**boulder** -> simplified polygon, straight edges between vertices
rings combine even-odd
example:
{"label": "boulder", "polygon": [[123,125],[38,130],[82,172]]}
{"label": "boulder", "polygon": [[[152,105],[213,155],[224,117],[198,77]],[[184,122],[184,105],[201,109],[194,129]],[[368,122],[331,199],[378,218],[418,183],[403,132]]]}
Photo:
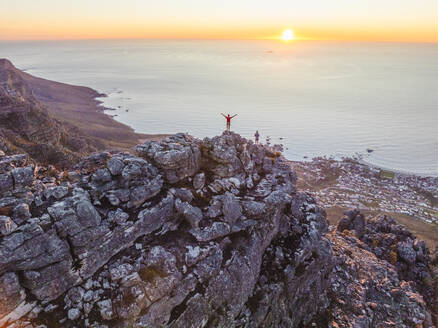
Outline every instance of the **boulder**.
{"label": "boulder", "polygon": [[175,183],[195,174],[198,170],[200,166],[200,148],[192,137],[182,134],[178,134],[171,137],[167,138],[160,142],[151,141],[136,147],[136,151],[138,155],[152,161],[155,165],[163,171],[166,178],[170,183]]}
{"label": "boulder", "polygon": [[11,218],[4,216],[0,216],[0,234],[4,236],[8,235],[15,231],[17,229],[17,225],[15,223]]}
{"label": "boulder", "polygon": [[206,179],[205,175],[206,174],[202,172],[195,175],[193,181],[193,188],[197,190],[201,189],[204,187]]}
{"label": "boulder", "polygon": [[33,184],[35,176],[35,167],[33,166],[29,166],[27,167],[18,167],[12,170],[11,173],[14,180],[14,185],[17,189],[17,187],[29,186]]}

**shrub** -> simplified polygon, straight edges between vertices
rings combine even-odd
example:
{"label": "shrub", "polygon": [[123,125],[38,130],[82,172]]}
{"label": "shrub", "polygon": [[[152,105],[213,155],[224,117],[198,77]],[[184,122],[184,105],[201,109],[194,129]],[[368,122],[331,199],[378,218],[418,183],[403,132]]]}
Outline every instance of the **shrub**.
{"label": "shrub", "polygon": [[397,251],[393,250],[391,250],[389,254],[389,258],[388,259],[389,263],[393,264],[394,265],[395,265],[398,259]]}

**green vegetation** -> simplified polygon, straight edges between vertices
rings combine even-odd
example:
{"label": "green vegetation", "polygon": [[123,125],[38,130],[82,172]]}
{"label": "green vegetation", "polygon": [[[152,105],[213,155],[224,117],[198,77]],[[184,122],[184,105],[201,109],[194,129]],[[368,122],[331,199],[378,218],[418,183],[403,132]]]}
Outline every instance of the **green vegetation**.
{"label": "green vegetation", "polygon": [[380,173],[380,177],[383,178],[394,179],[395,175],[395,173],[391,171],[387,170],[381,170]]}
{"label": "green vegetation", "polygon": [[154,281],[155,278],[159,277],[161,278],[166,276],[166,274],[161,270],[157,268],[153,267],[146,267],[148,268],[144,268],[139,271],[139,274],[142,280],[145,281],[151,282]]}

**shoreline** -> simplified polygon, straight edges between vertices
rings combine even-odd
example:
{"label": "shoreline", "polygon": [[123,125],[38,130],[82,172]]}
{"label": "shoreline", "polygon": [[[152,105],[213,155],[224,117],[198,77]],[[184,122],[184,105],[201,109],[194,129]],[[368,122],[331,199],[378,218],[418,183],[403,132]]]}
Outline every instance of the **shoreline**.
{"label": "shoreline", "polygon": [[[362,158],[352,157],[347,157],[333,158],[328,155],[324,155],[299,161],[286,158],[291,163],[295,162],[300,163],[308,163],[318,158],[323,158],[327,160],[333,160],[341,162],[345,160],[351,161],[355,161],[371,169],[379,170],[382,172],[389,172],[395,175],[411,177],[438,179],[438,175],[430,175],[426,173],[418,173],[406,170],[395,169],[387,167],[374,164],[367,161]],[[99,107],[103,114],[111,118],[113,121],[125,126],[132,130],[136,134],[140,135],[139,142],[143,143],[147,141],[160,140],[173,134],[145,134],[140,132],[136,132],[132,127],[127,124],[121,122],[114,117],[114,116],[104,111],[115,111],[118,109],[104,106],[104,101],[96,98],[106,98],[109,96],[103,93],[98,96],[97,95],[95,99],[98,103],[97,107]],[[98,93],[95,89],[89,88],[93,90]]]}
{"label": "shoreline", "polygon": [[292,160],[287,158],[288,161],[293,162],[306,163],[314,161],[316,159],[321,159],[339,161],[349,160],[350,161],[355,161],[361,164],[374,169],[384,171],[390,172],[399,175],[409,175],[416,176],[422,178],[438,178],[438,173],[432,174],[424,173],[420,173],[408,170],[392,168],[388,166],[382,165],[374,164],[366,160],[361,156],[355,156],[357,155],[349,156],[345,156],[323,155],[319,155],[321,156],[307,157],[302,160]]}
{"label": "shoreline", "polygon": [[[36,96],[47,108],[52,115],[57,119],[74,125],[87,134],[98,139],[110,148],[119,148],[125,150],[129,150],[138,143],[150,140],[159,140],[170,135],[169,133],[158,133],[150,134],[136,131],[134,128],[115,117],[117,109],[105,105],[105,98],[110,98],[109,94],[102,93],[90,87],[70,85],[65,83],[48,80],[31,75],[25,71],[21,69],[22,75],[27,76],[33,85],[44,84],[42,85],[53,92],[43,92],[41,86],[36,87],[37,91]],[[410,175],[421,177],[438,177],[438,173],[423,173],[400,169],[392,168],[388,166],[374,164],[362,158],[356,158],[354,154],[347,158],[353,158],[363,163],[367,166],[397,174]],[[313,159],[310,158],[297,160],[304,163]],[[323,155],[329,159],[331,154]],[[341,160],[344,157],[334,157]],[[286,158],[291,161],[296,161],[288,158]]]}
{"label": "shoreline", "polygon": [[107,95],[89,87],[83,86],[78,86],[37,77],[20,70],[22,76],[32,90],[34,96],[39,102],[45,106],[52,117],[60,121],[69,125],[73,125],[85,134],[100,141],[104,147],[111,149],[115,148],[129,151],[142,140],[160,140],[169,134],[154,134],[138,133],[131,127],[118,121],[106,113],[107,107],[104,106],[104,101],[98,98],[105,98]]}
{"label": "shoreline", "polygon": [[438,174],[434,175],[435,174],[419,173],[407,170],[400,169],[396,169],[381,165],[374,164],[363,159],[352,156],[353,157],[332,157],[328,155],[318,156],[304,160],[291,160],[286,158],[289,162],[294,163],[310,163],[315,160],[322,159],[328,161],[334,161],[338,162],[349,161],[356,162],[367,167],[371,169],[392,173],[399,176],[409,176],[423,178],[434,179],[438,179]]}
{"label": "shoreline", "polygon": [[370,167],[384,171],[388,171],[399,175],[410,175],[419,177],[424,178],[438,178],[438,173],[436,174],[418,173],[407,170],[397,169],[392,168],[381,165],[378,165],[374,164],[362,159],[356,159],[358,162],[369,167]]}
{"label": "shoreline", "polygon": [[[335,159],[333,160],[341,161],[345,159],[357,161],[367,166],[372,168],[390,172],[395,174],[406,175],[410,175],[419,177],[424,178],[438,178],[438,173],[434,173],[430,174],[426,173],[420,173],[412,171],[400,169],[392,168],[387,166],[374,164],[362,158],[362,155],[340,156],[336,156],[328,154],[313,157],[307,157],[301,160],[294,160],[289,158],[285,156],[283,151],[283,154],[288,161],[293,162],[311,162],[313,159],[318,158]],[[104,99],[110,96],[103,94],[105,96],[99,96],[96,98],[102,98],[102,100],[96,99],[101,102],[101,107],[103,108],[102,112],[116,122],[126,126],[133,130],[135,134],[145,135],[144,133],[138,132],[128,124],[123,122],[117,118],[117,114],[114,115],[105,111],[118,111],[119,108],[108,107],[104,105]],[[168,133],[160,133],[158,134],[145,134],[149,137],[163,138],[172,135]],[[195,137],[201,139],[203,138],[192,134],[191,135]],[[281,145],[284,149],[286,146],[282,144]],[[148,140],[155,140],[153,139],[145,139]],[[237,130],[236,133],[240,133]],[[274,146],[273,144],[268,146]]]}
{"label": "shoreline", "polygon": [[[78,86],[37,77],[30,74],[23,70],[20,70],[22,75],[32,88],[35,97],[47,108],[54,118],[75,126],[80,130],[93,137],[100,139],[104,145],[110,148],[117,148],[130,151],[136,144],[154,140],[160,140],[171,135],[167,133],[149,134],[135,131],[130,125],[121,122],[112,115],[105,111],[115,111],[118,109],[105,106],[105,98],[109,97],[106,93],[102,93],[88,86]],[[423,178],[438,178],[438,174],[418,173],[406,170],[396,169],[371,163],[363,159],[352,156],[336,158],[333,160],[342,161],[345,159],[353,160],[366,166],[377,170],[390,172],[395,175],[412,176]],[[316,158],[320,158],[331,159],[330,155],[325,155],[303,160],[294,160],[286,159],[291,162],[295,162],[306,163],[311,162]],[[83,124],[86,120],[86,126]]]}

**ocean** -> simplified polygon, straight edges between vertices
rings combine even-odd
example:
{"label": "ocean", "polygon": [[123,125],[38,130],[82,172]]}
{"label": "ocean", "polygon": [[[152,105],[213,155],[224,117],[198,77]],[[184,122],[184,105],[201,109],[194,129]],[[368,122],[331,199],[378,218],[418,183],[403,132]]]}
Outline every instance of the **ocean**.
{"label": "ocean", "polygon": [[438,44],[362,43],[299,41],[287,43],[279,41],[163,40],[89,40],[85,41],[28,41],[0,42],[0,57],[8,58],[19,68],[39,77],[73,84],[89,86],[108,95],[102,105],[116,109],[106,112],[118,120],[131,126],[137,131],[148,134],[186,132],[201,138],[220,134],[225,129],[225,119],[219,114],[238,114],[232,121],[231,129],[251,139],[258,129],[262,141],[284,145],[284,155],[291,160],[309,159],[316,156],[332,156],[337,158],[354,156],[379,167],[438,177]]}

